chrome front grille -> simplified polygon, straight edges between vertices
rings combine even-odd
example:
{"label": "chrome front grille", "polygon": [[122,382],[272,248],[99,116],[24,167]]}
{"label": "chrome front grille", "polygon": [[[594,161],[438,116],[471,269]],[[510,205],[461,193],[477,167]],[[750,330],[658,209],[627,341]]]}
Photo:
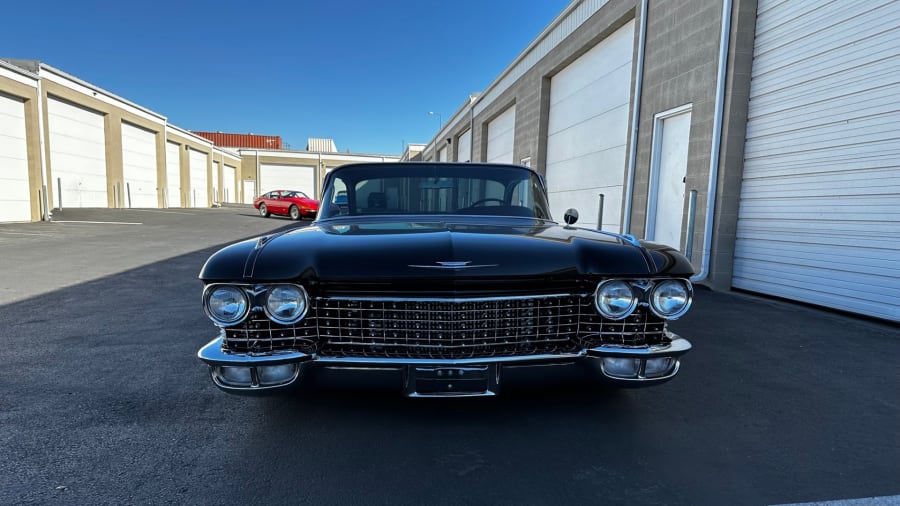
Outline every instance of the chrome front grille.
{"label": "chrome front grille", "polygon": [[280,325],[268,319],[263,312],[253,313],[242,325],[225,328],[225,345],[229,351],[240,353],[269,353],[274,351],[293,350],[309,353],[315,352],[319,340],[317,334],[315,318],[307,317],[293,325]]}
{"label": "chrome front grille", "polygon": [[231,352],[264,353],[282,350],[294,350],[331,357],[362,358],[399,358],[454,359],[567,354],[603,344],[634,346],[659,343],[665,339],[665,322],[641,308],[623,321],[604,320],[594,309],[591,294],[471,299],[393,299],[338,297],[318,297],[306,318],[294,325],[285,326],[269,321],[264,315],[254,313],[244,324],[226,329],[226,346]]}
{"label": "chrome front grille", "polygon": [[375,300],[329,298],[319,302],[319,332],[324,344],[322,355],[402,358],[465,358],[541,354],[556,354],[575,351],[573,337],[577,333],[579,308],[576,297],[564,296],[460,300]]}

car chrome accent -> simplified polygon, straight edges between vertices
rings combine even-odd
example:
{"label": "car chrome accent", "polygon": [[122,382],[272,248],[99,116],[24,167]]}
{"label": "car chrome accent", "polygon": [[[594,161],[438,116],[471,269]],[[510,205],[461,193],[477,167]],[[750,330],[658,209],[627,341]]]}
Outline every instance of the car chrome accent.
{"label": "car chrome accent", "polygon": [[410,264],[409,267],[431,269],[454,269],[452,270],[491,267],[497,267],[499,264],[492,264],[470,265],[472,261],[467,261],[465,262],[435,262],[440,265],[422,265]]}

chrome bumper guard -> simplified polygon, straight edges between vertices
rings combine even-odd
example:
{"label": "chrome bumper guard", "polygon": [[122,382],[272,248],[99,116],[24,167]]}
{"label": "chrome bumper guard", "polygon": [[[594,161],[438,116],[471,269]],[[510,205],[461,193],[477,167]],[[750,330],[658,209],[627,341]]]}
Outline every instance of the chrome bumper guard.
{"label": "chrome bumper guard", "polygon": [[623,386],[647,386],[667,381],[676,375],[680,366],[678,357],[692,349],[689,341],[669,332],[670,342],[664,345],[635,347],[604,345],[570,354],[449,360],[439,359],[396,359],[323,357],[299,352],[278,352],[261,355],[226,353],[223,349],[224,340],[221,336],[214,339],[198,351],[198,358],[209,366],[213,382],[222,390],[232,393],[251,393],[288,387],[300,377],[304,368],[315,362],[333,369],[366,369],[381,370],[391,368],[403,371],[404,394],[410,397],[456,397],[493,396],[499,392],[500,378],[503,367],[519,367],[549,365],[569,365],[578,359],[597,360],[604,380]]}

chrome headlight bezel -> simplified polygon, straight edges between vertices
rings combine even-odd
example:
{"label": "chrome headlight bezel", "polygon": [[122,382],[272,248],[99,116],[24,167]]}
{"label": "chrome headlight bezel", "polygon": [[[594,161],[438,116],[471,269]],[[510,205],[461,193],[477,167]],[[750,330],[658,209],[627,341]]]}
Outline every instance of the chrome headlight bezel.
{"label": "chrome headlight bezel", "polygon": [[[296,284],[283,283],[268,286],[264,295],[263,306],[266,316],[274,322],[283,325],[291,325],[303,319],[309,311],[309,297],[304,287]],[[270,307],[270,297],[278,290],[286,290],[296,290],[300,303],[298,311],[290,318],[283,318],[276,315]]]}
{"label": "chrome headlight bezel", "polygon": [[[226,327],[238,324],[245,320],[249,313],[251,308],[250,300],[248,295],[241,287],[227,284],[210,284],[205,287],[202,298],[203,306],[205,312],[210,319],[217,325],[221,327]],[[235,318],[223,318],[211,308],[211,300],[216,293],[221,290],[236,295],[243,307],[236,314]]]}
{"label": "chrome headlight bezel", "polygon": [[[686,314],[692,305],[693,297],[693,292],[692,285],[689,280],[677,278],[670,278],[656,281],[648,292],[648,304],[652,312],[659,317],[668,320],[675,320]],[[658,295],[660,290],[672,285],[682,287],[685,299],[684,304],[677,311],[665,311],[659,306]]]}
{"label": "chrome headlight bezel", "polygon": [[[632,314],[637,307],[639,301],[632,283],[624,279],[608,279],[599,283],[594,293],[594,306],[598,313],[605,318],[616,321],[625,319]],[[630,300],[627,306],[622,311],[616,312],[609,311],[605,309],[606,306],[601,302],[601,298],[606,293],[613,288],[622,288],[625,287],[630,295]]]}

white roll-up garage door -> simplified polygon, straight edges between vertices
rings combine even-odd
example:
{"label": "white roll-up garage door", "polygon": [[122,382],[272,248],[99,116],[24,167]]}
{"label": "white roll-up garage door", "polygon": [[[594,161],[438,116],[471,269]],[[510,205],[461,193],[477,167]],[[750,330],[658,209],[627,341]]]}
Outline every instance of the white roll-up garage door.
{"label": "white roll-up garage door", "polygon": [[166,142],[166,175],[167,179],[166,190],[166,203],[167,207],[183,207],[181,187],[181,168],[180,155],[181,145],[173,142]]}
{"label": "white roll-up garage door", "polygon": [[487,134],[487,145],[486,162],[510,163],[514,163],[513,155],[514,145],[515,123],[515,106],[512,106],[488,123]]}
{"label": "white roll-up garage door", "polygon": [[31,205],[28,166],[25,113],[24,100],[0,94],[0,222],[31,221]]}
{"label": "white roll-up garage door", "polygon": [[275,190],[296,190],[301,191],[311,198],[316,198],[315,171],[315,166],[271,164],[261,164],[260,169],[260,184],[258,192],[261,194]]}
{"label": "white roll-up garage door", "polygon": [[900,31],[900,2],[788,2],[759,0],[741,198],[737,233],[733,283],[736,287],[900,322],[900,138]]}
{"label": "white roll-up garage door", "polygon": [[471,128],[459,136],[457,146],[457,156],[456,160],[462,162],[467,162],[471,161]]}
{"label": "white roll-up garage door", "polygon": [[236,183],[236,167],[230,166],[226,164],[223,169],[223,180],[224,202],[229,203],[233,203],[237,202],[237,196],[235,191]]}
{"label": "white roll-up garage door", "polygon": [[547,149],[546,175],[551,213],[557,219],[561,219],[566,209],[573,207],[581,212],[580,226],[596,228],[602,199],[603,205],[603,222],[599,229],[620,232],[622,199],[626,158],[634,36],[634,22],[630,21],[551,78]]}
{"label": "white roll-up garage door", "polygon": [[[51,184],[56,194],[56,201],[50,206],[60,206],[60,199],[62,207],[108,207],[106,165],[104,117],[101,113],[51,97],[48,100],[49,145],[52,179]],[[61,186],[61,196],[57,190]]]}
{"label": "white roll-up garage door", "polygon": [[209,193],[207,173],[208,175],[208,154],[191,149],[189,155],[189,159],[190,167],[189,171],[190,175],[190,189],[189,196],[191,207],[209,207],[208,193]]}
{"label": "white roll-up garage door", "polygon": [[126,206],[137,208],[158,208],[157,190],[158,186],[157,177],[156,133],[122,122],[122,136],[123,175],[126,186]]}

